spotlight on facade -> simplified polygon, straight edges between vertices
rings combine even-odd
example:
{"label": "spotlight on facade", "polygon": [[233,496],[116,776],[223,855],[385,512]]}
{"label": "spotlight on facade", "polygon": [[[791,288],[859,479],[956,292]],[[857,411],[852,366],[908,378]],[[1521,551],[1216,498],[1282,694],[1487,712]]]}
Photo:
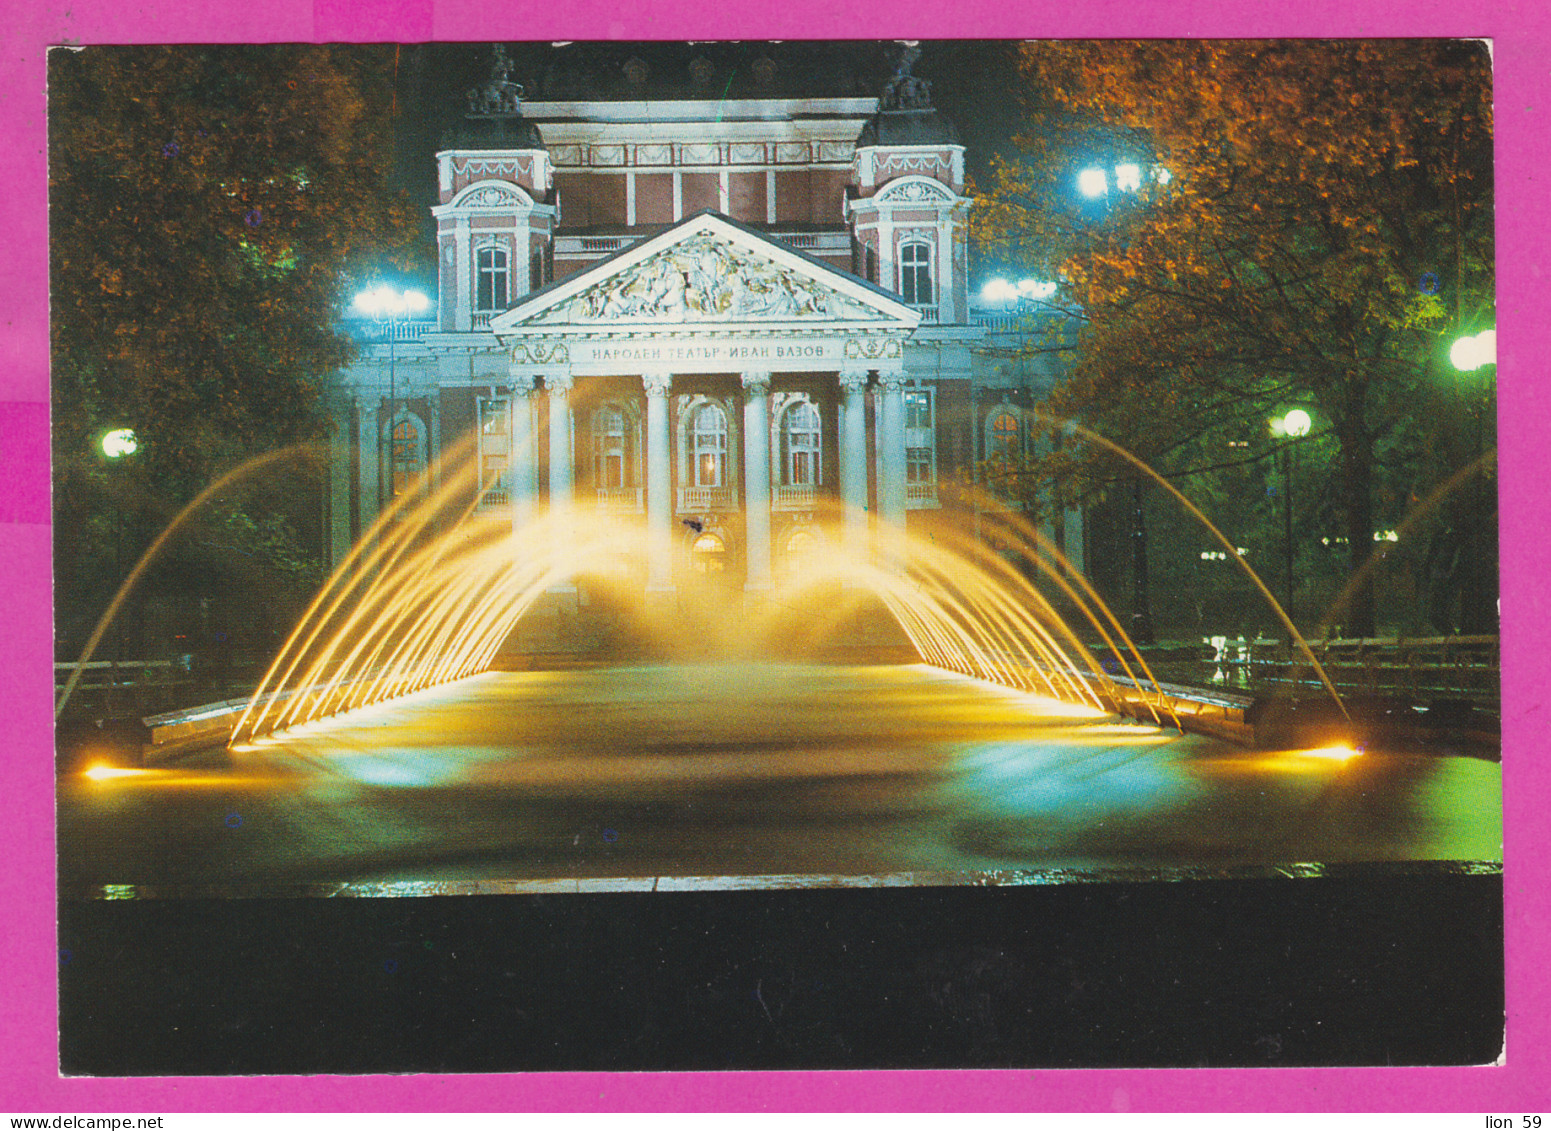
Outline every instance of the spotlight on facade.
{"label": "spotlight on facade", "polygon": [[1081,171],[1078,177],[1078,188],[1083,195],[1091,199],[1106,195],[1108,190],[1108,178],[1105,170],[1098,168],[1089,168]]}
{"label": "spotlight on facade", "polygon": [[133,454],[138,448],[137,437],[132,429],[114,429],[103,436],[101,443],[102,450],[109,459],[115,459]]}
{"label": "spotlight on facade", "polygon": [[1141,168],[1138,164],[1126,163],[1116,166],[1115,172],[1117,189],[1121,191],[1134,192],[1139,190],[1141,182]]}

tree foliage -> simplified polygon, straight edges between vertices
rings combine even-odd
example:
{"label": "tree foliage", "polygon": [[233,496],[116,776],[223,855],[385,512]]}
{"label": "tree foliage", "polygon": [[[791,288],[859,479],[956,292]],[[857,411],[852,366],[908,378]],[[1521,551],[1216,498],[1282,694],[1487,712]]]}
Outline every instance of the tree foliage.
{"label": "tree foliage", "polygon": [[[393,48],[344,46],[248,47],[98,47],[50,53],[51,304],[57,569],[64,583],[76,572],[102,572],[104,527],[126,521],[146,534],[219,474],[258,453],[327,434],[320,399],[328,375],[350,360],[352,346],[337,326],[351,284],[406,254],[412,233],[407,206],[387,180],[391,165]],[[294,572],[298,540],[250,493],[244,501],[257,512],[213,521],[236,548]],[[106,430],[132,427],[141,447],[110,468],[97,445]]]}
{"label": "tree foliage", "polygon": [[[1150,460],[1208,460],[1224,439],[1263,436],[1268,415],[1304,405],[1335,442],[1337,465],[1330,477],[1355,572],[1371,551],[1379,454],[1398,437],[1427,446],[1418,433],[1459,419],[1455,404],[1458,379],[1446,360],[1450,341],[1493,323],[1490,62],[1481,44],[1436,41],[1208,42],[1030,43],[1020,61],[1030,100],[1030,124],[1014,157],[995,163],[974,217],[979,237],[1002,257],[1062,281],[1059,300],[1078,325],[1069,380],[1049,399],[1050,412],[1083,419]],[[1109,190],[1097,202],[1083,203],[1074,190],[1079,168],[1106,168]],[[1371,592],[1360,586],[1348,621],[1359,631],[1373,631]],[[1131,187],[1117,186],[1114,169],[1131,165]]]}

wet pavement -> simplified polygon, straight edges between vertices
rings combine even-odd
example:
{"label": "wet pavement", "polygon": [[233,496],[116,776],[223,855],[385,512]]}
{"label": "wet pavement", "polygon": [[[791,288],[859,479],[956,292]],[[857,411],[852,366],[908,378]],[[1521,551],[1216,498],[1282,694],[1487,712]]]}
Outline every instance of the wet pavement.
{"label": "wet pavement", "polygon": [[1311,867],[1441,861],[1488,863],[1501,861],[1501,766],[1481,759],[1420,754],[1249,751],[1200,736],[1181,736],[922,666],[858,667],[708,664],[486,674],[224,751],[210,751],[153,769],[60,779],[60,891],[68,896],[364,894],[631,887],[759,884],[1005,882],[1001,877],[1139,875],[1270,866],[1306,875]]}

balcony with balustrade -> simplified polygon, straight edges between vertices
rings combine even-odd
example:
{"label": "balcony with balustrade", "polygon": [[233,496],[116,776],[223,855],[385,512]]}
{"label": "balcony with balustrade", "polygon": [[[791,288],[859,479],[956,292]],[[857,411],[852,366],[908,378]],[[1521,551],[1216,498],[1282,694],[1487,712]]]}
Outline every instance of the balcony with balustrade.
{"label": "balcony with balustrade", "polygon": [[643,510],[643,489],[639,487],[604,487],[595,489],[596,504],[599,510],[611,513],[626,514],[640,514]]}
{"label": "balcony with balustrade", "polygon": [[725,512],[738,510],[737,494],[732,487],[681,486],[678,490],[678,513]]}

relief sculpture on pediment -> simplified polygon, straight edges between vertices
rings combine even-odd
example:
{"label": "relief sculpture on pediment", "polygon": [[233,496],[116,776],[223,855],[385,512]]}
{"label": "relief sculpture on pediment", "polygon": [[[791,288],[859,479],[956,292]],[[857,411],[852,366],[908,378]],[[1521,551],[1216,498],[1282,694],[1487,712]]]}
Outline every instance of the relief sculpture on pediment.
{"label": "relief sculpture on pediment", "polygon": [[565,307],[539,320],[604,321],[622,320],[683,321],[759,319],[835,320],[867,316],[864,307],[774,262],[704,234],[671,247],[579,295]]}

